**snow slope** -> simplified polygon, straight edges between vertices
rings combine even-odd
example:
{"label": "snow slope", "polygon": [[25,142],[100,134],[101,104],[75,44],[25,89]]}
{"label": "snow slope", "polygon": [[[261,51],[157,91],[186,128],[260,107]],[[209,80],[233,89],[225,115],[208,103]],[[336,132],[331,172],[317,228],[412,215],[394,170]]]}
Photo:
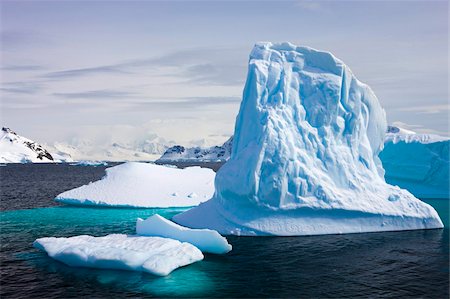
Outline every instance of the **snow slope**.
{"label": "snow slope", "polygon": [[178,145],[173,146],[166,150],[164,154],[156,162],[171,162],[178,161],[182,162],[191,161],[210,162],[215,161],[227,161],[230,157],[233,138],[234,137],[230,137],[222,146],[215,146],[207,148],[196,147],[190,148],[186,148],[182,146]]}
{"label": "snow slope", "polygon": [[248,76],[239,113],[236,122],[231,158],[217,173],[215,181],[215,193],[212,199],[173,218],[179,224],[194,228],[207,228],[216,230],[222,234],[259,235],[308,235],[441,228],[443,225],[435,209],[416,198],[409,192],[388,184],[384,181],[384,171],[378,155],[382,148],[387,127],[385,113],[371,89],[359,81],[344,63],[329,53],[285,43],[279,44],[262,43],[255,45],[250,55]]}
{"label": "snow slope", "polygon": [[209,199],[212,195],[214,191],[213,183],[215,174],[213,170],[199,167],[190,167],[183,169],[152,164],[148,163],[129,162],[106,169],[106,176],[100,180],[65,192],[58,195],[55,200],[63,203],[79,205],[92,205],[126,207],[144,207],[148,208],[157,207],[185,207],[194,206]]}
{"label": "snow slope", "polygon": [[62,153],[58,153],[52,154],[41,145],[27,138],[20,136],[9,128],[3,127],[0,133],[0,163],[42,163],[65,162],[71,162],[72,160],[70,156]]}
{"label": "snow slope", "polygon": [[387,182],[391,184],[400,186],[408,190],[416,196],[420,198],[450,198],[450,175],[449,150],[450,142],[449,138],[436,135],[424,134],[416,134],[410,130],[406,132],[402,129],[391,127],[392,128],[386,136],[384,148],[380,155],[384,167],[386,171],[385,177]]}
{"label": "snow slope", "polygon": [[226,238],[222,237],[217,231],[206,229],[192,229],[181,226],[157,214],[156,214],[144,220],[139,218],[138,217],[136,225],[136,235],[155,236],[174,239],[183,242],[187,242],[194,245],[202,251],[217,254],[223,254],[229,252],[233,247],[227,242]]}
{"label": "snow slope", "polygon": [[176,240],[166,238],[154,237],[130,236],[119,234],[113,234],[102,237],[96,237],[84,235],[67,238],[57,238],[53,237],[37,239],[34,243],[34,247],[44,251],[52,258],[73,267],[83,267],[140,271],[146,272],[160,276],[165,276],[177,268],[199,261],[203,259],[203,255],[199,249],[188,243],[182,243]]}

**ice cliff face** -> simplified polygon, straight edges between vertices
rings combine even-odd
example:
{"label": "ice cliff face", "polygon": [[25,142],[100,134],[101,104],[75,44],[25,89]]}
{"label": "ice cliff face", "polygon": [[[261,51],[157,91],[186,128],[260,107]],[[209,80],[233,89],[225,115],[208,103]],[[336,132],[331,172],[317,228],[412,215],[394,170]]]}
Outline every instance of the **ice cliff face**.
{"label": "ice cliff face", "polygon": [[215,146],[207,148],[196,147],[190,148],[186,148],[182,146],[178,145],[173,146],[166,150],[164,154],[158,159],[158,162],[188,161],[210,162],[213,161],[227,161],[230,157],[233,140],[233,137],[231,137],[221,146]]}
{"label": "ice cliff face", "polygon": [[384,167],[386,171],[385,177],[387,182],[391,184],[400,186],[408,190],[416,196],[420,198],[450,198],[450,171],[449,152],[450,142],[449,138],[441,136],[429,134],[420,134],[395,127],[391,127],[387,134],[384,148],[380,155]]}
{"label": "ice cliff face", "polygon": [[218,171],[215,182],[216,191],[212,200],[173,218],[185,226],[213,228],[224,234],[256,234],[295,235],[412,229],[442,227],[442,223],[434,209],[420,201],[407,191],[387,184],[383,179],[384,172],[378,155],[382,148],[387,127],[385,113],[371,89],[357,79],[346,65],[329,53],[285,43],[281,44],[262,43],[255,45],[250,55],[248,76],[239,113],[236,122],[233,146],[230,160]]}
{"label": "ice cliff face", "polygon": [[3,127],[1,131],[0,140],[0,163],[25,163],[30,162],[35,163],[44,162],[42,163],[61,162],[67,158],[71,162],[70,157],[64,157],[58,154],[54,156],[46,149],[41,145],[31,140],[21,136],[16,133],[9,128]]}

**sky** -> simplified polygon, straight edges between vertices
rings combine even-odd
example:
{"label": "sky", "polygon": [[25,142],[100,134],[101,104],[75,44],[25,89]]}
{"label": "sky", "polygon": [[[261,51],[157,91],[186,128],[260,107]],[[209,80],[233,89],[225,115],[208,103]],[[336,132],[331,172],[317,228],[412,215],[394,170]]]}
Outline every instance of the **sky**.
{"label": "sky", "polygon": [[387,113],[388,122],[419,132],[449,135],[448,68],[448,28],[449,12],[448,1],[91,1],[4,1],[0,2],[1,70],[1,124],[31,139],[46,143],[56,142],[102,144],[117,142],[128,143],[158,136],[164,140],[184,144],[214,145],[222,142],[232,134],[246,76],[249,51],[257,41],[286,41],[332,52],[349,66],[358,79],[370,85]]}

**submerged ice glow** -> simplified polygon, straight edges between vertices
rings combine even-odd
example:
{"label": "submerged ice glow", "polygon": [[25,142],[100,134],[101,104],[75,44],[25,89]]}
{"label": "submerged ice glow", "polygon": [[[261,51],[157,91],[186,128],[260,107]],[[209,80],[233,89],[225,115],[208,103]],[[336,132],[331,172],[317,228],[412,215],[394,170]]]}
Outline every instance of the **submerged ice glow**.
{"label": "submerged ice glow", "polygon": [[416,198],[407,191],[387,184],[384,179],[384,172],[378,155],[382,148],[387,127],[385,113],[371,89],[359,81],[344,63],[329,53],[285,43],[280,44],[260,43],[255,46],[250,55],[248,75],[239,114],[236,121],[234,140],[231,158],[217,173],[215,183],[215,194],[210,201],[174,217],[175,221],[189,227],[214,229],[224,234],[261,235],[304,235],[421,229],[442,227],[442,222],[434,209]]}

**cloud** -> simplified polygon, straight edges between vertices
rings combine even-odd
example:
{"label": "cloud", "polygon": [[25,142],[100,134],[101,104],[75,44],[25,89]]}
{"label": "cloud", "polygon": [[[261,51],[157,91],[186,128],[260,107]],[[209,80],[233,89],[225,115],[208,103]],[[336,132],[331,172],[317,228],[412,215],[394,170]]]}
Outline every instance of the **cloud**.
{"label": "cloud", "polygon": [[301,1],[295,2],[295,6],[300,8],[304,10],[311,11],[315,12],[323,9],[323,7],[318,1],[306,0],[305,1]]}
{"label": "cloud", "polygon": [[95,74],[129,74],[129,72],[119,68],[119,65],[116,66],[113,65],[109,66],[103,66],[91,67],[87,68],[73,69],[61,71],[50,72],[41,76],[45,78],[56,79],[60,79],[78,77],[90,75]]}
{"label": "cloud", "polygon": [[137,94],[133,92],[124,91],[108,90],[96,90],[92,91],[79,92],[69,93],[53,93],[54,96],[60,97],[68,99],[109,99],[126,98],[135,97]]}
{"label": "cloud", "polygon": [[430,105],[406,107],[401,107],[394,110],[405,112],[415,112],[419,114],[436,114],[440,113],[447,112],[450,110],[450,105],[442,104],[438,104],[440,105]]}
{"label": "cloud", "polygon": [[40,71],[46,69],[45,67],[38,65],[7,65],[0,68],[1,70],[12,71]]}
{"label": "cloud", "polygon": [[43,89],[43,85],[41,83],[37,82],[8,82],[1,85],[4,86],[0,88],[1,91],[4,92],[19,94],[34,94],[42,90]]}
{"label": "cloud", "polygon": [[[95,66],[86,68],[70,69],[46,73],[40,77],[55,79],[65,79],[100,74],[122,74],[127,75],[150,70],[157,70],[156,75],[168,77],[181,78],[185,79],[178,83],[208,84],[225,86],[234,85],[242,85],[244,81],[246,73],[246,61],[243,59],[240,63],[235,61],[234,57],[242,57],[246,57],[246,50],[239,48],[198,48],[194,49],[180,50],[153,58],[139,59],[131,60],[115,64]],[[238,56],[236,56],[236,51],[243,52]]]}

